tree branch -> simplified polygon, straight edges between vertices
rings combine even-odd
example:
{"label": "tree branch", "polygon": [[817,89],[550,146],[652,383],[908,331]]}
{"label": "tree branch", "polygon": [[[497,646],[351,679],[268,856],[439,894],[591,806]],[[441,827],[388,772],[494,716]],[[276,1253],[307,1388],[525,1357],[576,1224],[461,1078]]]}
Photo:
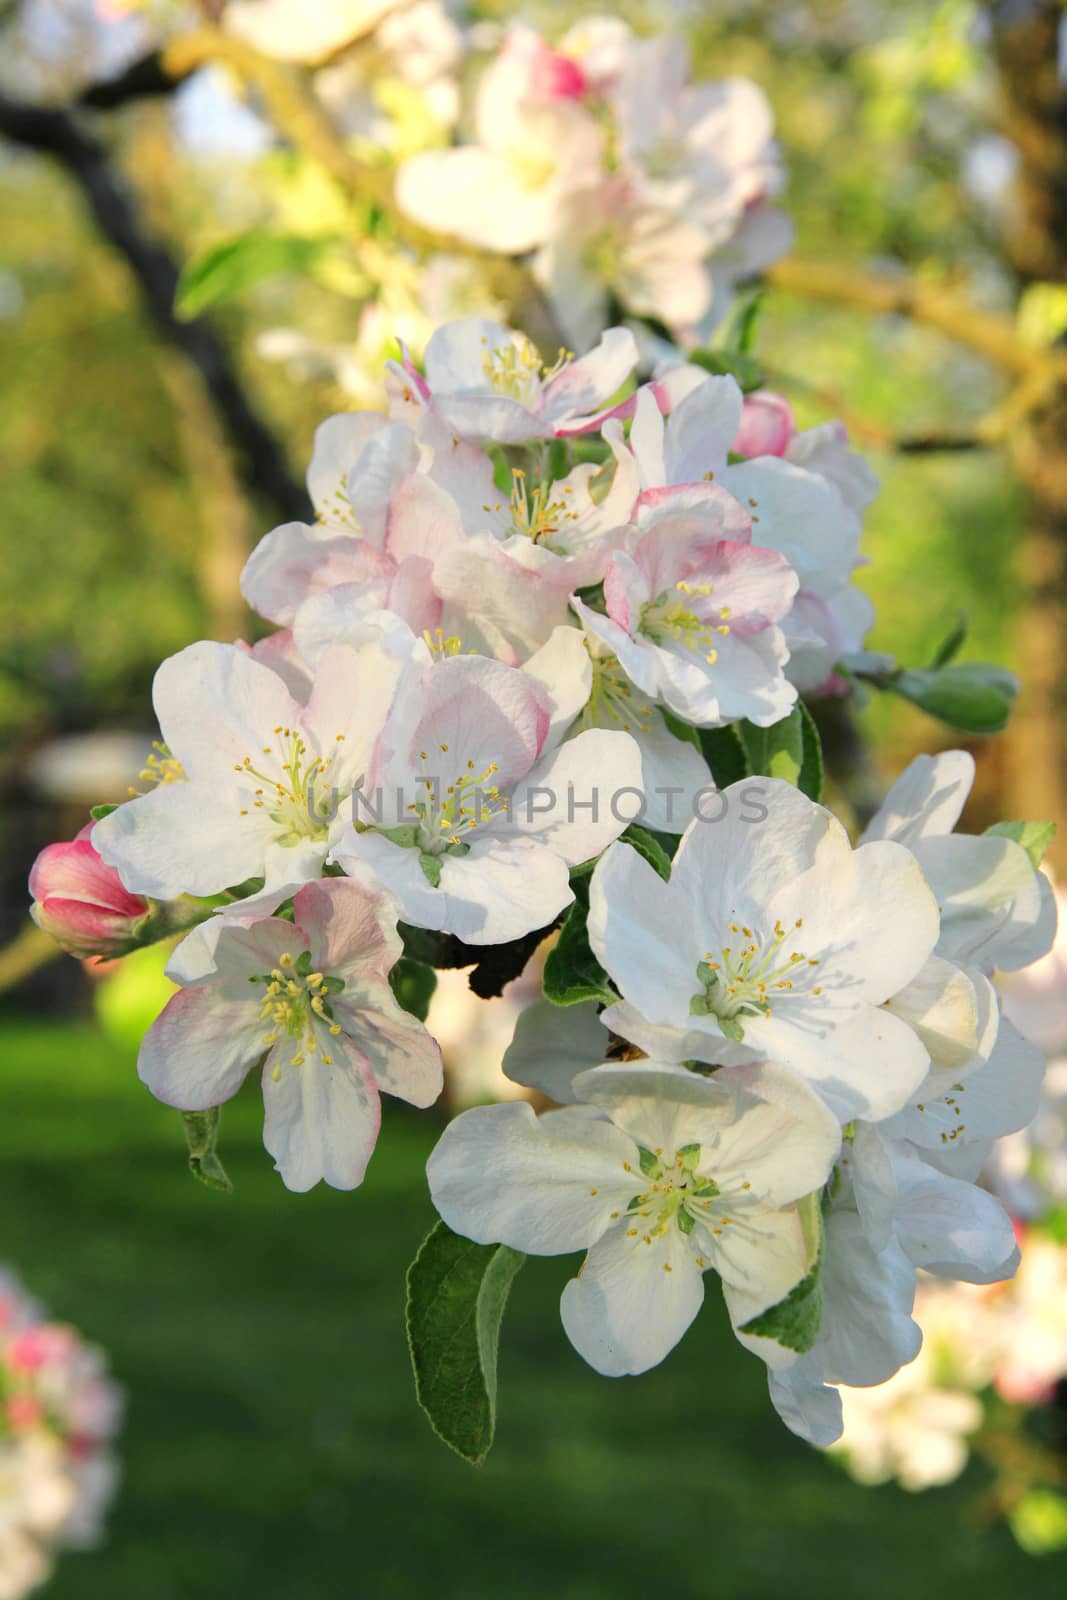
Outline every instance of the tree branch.
{"label": "tree branch", "polygon": [[1067,353],[1039,348],[1022,341],[1012,318],[978,310],[971,302],[956,293],[925,284],[906,276],[879,276],[836,264],[788,257],[766,269],[765,280],[783,290],[810,299],[860,308],[876,313],[900,315],[940,331],[958,343],[976,351],[1001,368],[1022,380],[1041,368],[1067,382]]}
{"label": "tree branch", "polygon": [[79,187],[90,212],[104,237],[125,259],[138,282],[145,303],[159,330],[196,366],[240,460],[243,480],[250,492],[270,499],[282,520],[306,519],[310,511],[306,494],[288,473],[282,448],[249,401],[223,344],[203,319],[177,320],[172,307],[179,274],[171,254],[143,228],[133,197],[120,178],[104,145],[83,129],[68,110],[24,106],[0,94],[0,136],[54,158]]}

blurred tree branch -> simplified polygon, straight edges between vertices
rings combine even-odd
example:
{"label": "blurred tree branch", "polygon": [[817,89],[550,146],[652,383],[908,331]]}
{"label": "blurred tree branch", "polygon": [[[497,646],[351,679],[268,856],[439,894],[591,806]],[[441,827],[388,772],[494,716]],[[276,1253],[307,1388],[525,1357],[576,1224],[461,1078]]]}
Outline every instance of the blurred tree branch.
{"label": "blurred tree branch", "polygon": [[269,498],[282,520],[305,518],[310,510],[304,489],[289,475],[281,446],[250,402],[225,347],[203,319],[178,320],[172,310],[179,269],[167,249],[145,230],[135,200],[121,179],[105,146],[81,126],[73,113],[63,109],[30,107],[0,95],[0,135],[19,145],[53,157],[77,185],[101,233],[125,259],[138,282],[146,306],[159,329],[196,367],[241,462],[241,475],[249,492]]}

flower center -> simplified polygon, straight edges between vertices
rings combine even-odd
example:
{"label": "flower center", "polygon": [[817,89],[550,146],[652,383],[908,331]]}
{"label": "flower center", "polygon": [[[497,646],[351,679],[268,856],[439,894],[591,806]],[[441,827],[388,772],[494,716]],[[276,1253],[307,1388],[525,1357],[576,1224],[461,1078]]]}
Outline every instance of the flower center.
{"label": "flower center", "polygon": [[[721,1236],[727,1228],[755,1231],[738,1212],[745,1209],[752,1186],[747,1180],[735,1178],[724,1189],[715,1179],[698,1172],[703,1148],[694,1143],[679,1148],[668,1161],[663,1150],[640,1149],[639,1161],[642,1174],[650,1180],[647,1189],[632,1196],[626,1211],[627,1237],[651,1245],[654,1239],[664,1237],[673,1224],[685,1235],[691,1235],[699,1225],[715,1236]],[[633,1170],[628,1163],[623,1163],[627,1171]],[[707,1265],[698,1257],[698,1265]]]}
{"label": "flower center", "polygon": [[[250,977],[251,984],[265,986],[265,993],[260,1004],[260,1016],[266,1025],[262,1043],[269,1050],[286,1038],[293,1042],[293,1053],[289,1064],[295,1068],[303,1065],[306,1057],[319,1052],[324,1065],[332,1065],[332,1058],[321,1045],[317,1030],[323,1030],[331,1037],[343,1031],[333,1016],[328,997],[344,991],[344,980],[312,970],[310,953],[305,950],[294,956],[290,951],[280,954],[278,965],[268,974]],[[282,1068],[279,1061],[273,1068],[272,1076],[275,1082],[280,1081]]]}
{"label": "flower center", "polygon": [[731,630],[727,620],[731,614],[729,606],[714,606],[709,603],[714,587],[711,583],[692,584],[682,580],[642,607],[638,631],[659,645],[674,644],[702,653],[709,664],[714,664],[719,657],[714,645],[715,635],[726,636]]}
{"label": "flower center", "polygon": [[652,707],[635,698],[633,688],[616,657],[610,654],[592,656],[592,682],[590,696],[581,718],[583,728],[602,727],[606,721],[618,723],[622,732],[629,732],[635,727],[646,734],[651,731]]}
{"label": "flower center", "polygon": [[745,1028],[741,1018],[758,1015],[771,1016],[775,1000],[800,989],[817,997],[823,989],[807,986],[822,958],[810,958],[801,950],[785,951],[784,947],[804,924],[801,917],[789,931],[778,920],[769,939],[733,922],[729,929],[745,942],[723,946],[718,952],[706,951],[695,972],[701,987],[690,1002],[690,1015],[715,1015],[725,1036],[740,1042]]}
{"label": "flower center", "polygon": [[557,376],[574,358],[574,353],[561,348],[555,363],[550,366],[543,363],[535,344],[522,336],[492,349],[483,335],[482,371],[492,392],[509,397],[529,406],[536,398],[543,384]]}
{"label": "flower center", "polygon": [[[263,747],[255,765],[250,755],[235,764],[234,771],[254,781],[250,806],[241,808],[240,815],[249,815],[251,811],[263,810],[278,829],[278,842],[289,847],[307,839],[325,839],[328,835],[328,825],[335,813],[336,797],[326,783],[335,755],[324,758],[310,755],[302,733],[280,725],[273,730],[276,743]],[[343,743],[345,735],[339,733],[335,737],[337,744]]]}

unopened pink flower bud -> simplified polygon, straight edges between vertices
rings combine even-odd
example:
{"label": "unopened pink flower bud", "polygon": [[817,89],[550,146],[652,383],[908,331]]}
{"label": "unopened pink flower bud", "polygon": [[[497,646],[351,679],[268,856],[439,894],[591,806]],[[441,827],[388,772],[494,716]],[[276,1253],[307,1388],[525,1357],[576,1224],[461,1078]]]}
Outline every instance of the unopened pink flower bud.
{"label": "unopened pink flower bud", "polygon": [[39,926],[71,954],[80,957],[121,955],[137,945],[137,927],[151,910],[149,900],[129,892],[123,885],[116,871],[105,863],[90,842],[91,823],[71,841],[49,844],[38,856],[30,873],[29,886],[34,902],[31,913]]}
{"label": "unopened pink flower bud", "polygon": [[760,390],[745,396],[740,427],[733,446],[735,452],[748,458],[767,455],[779,457],[784,456],[796,432],[795,418],[788,400],[772,391]]}
{"label": "unopened pink flower bud", "polygon": [[586,76],[578,62],[558,52],[546,48],[539,53],[532,73],[534,93],[539,97],[555,100],[567,100],[580,99],[585,95],[588,86]]}

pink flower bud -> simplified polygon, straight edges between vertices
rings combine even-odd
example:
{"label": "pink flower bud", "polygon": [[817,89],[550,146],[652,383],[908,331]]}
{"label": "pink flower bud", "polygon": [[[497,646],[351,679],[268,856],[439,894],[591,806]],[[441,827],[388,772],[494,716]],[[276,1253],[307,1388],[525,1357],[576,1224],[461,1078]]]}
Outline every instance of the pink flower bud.
{"label": "pink flower bud", "polygon": [[29,886],[34,902],[31,913],[39,926],[71,954],[80,957],[121,955],[136,944],[136,924],[150,912],[149,901],[126,890],[115,870],[104,863],[90,842],[91,824],[84,827],[74,840],[50,845],[40,852],[30,873]]}
{"label": "pink flower bud", "polygon": [[784,397],[770,391],[761,390],[745,396],[740,427],[733,445],[733,451],[748,458],[764,455],[783,457],[796,431],[795,418],[790,404]]}
{"label": "pink flower bud", "polygon": [[583,98],[588,88],[585,72],[576,61],[546,47],[538,56],[532,74],[534,94],[539,97],[552,100],[573,100]]}

